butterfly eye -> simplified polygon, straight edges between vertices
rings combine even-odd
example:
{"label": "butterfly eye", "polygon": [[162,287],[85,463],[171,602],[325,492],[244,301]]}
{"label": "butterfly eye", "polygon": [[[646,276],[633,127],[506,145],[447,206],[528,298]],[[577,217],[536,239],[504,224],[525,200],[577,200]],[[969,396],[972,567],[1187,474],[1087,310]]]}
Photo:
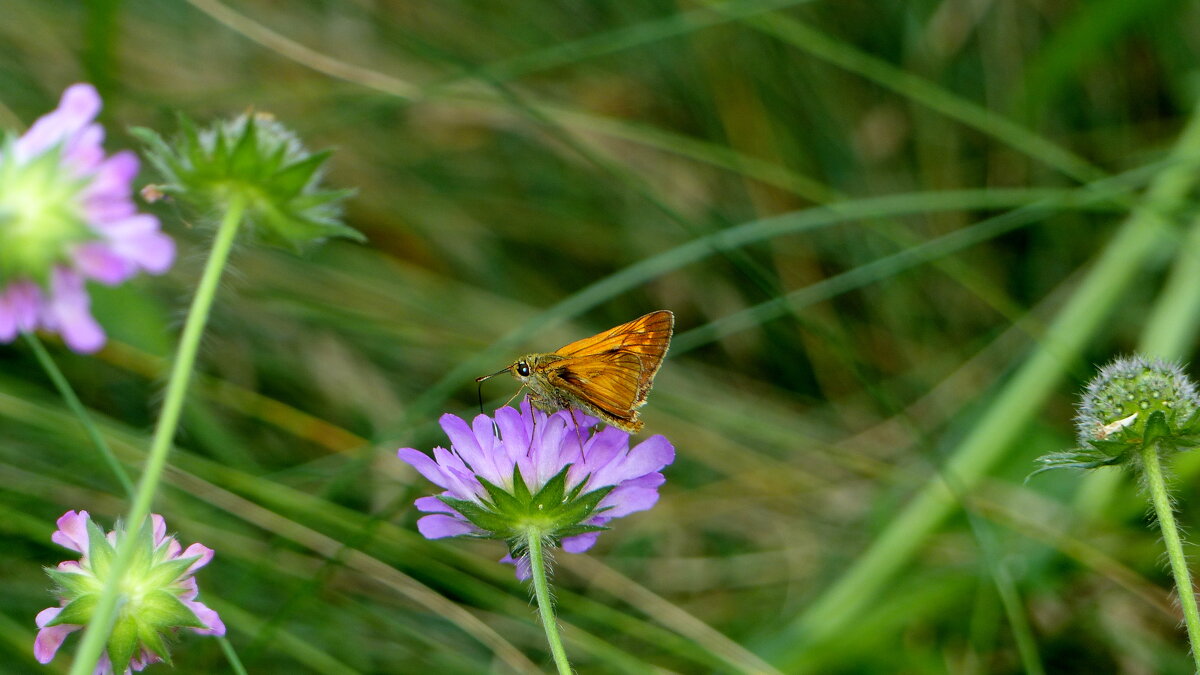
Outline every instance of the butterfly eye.
{"label": "butterfly eye", "polygon": [[522,377],[527,377],[530,375],[530,371],[529,367],[527,363],[523,361],[518,362],[516,370],[518,375]]}

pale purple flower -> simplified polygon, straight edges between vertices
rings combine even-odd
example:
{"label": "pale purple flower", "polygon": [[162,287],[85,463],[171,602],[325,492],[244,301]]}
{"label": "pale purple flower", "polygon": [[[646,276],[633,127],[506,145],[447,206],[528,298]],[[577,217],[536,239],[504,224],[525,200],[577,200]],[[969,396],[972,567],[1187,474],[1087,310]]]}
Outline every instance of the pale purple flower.
{"label": "pale purple flower", "polygon": [[[630,434],[610,426],[596,431],[597,420],[575,409],[548,414],[531,408],[526,400],[519,411],[507,406],[496,411],[494,419],[479,414],[471,425],[451,414],[443,415],[439,422],[452,443],[450,449],[435,447],[432,458],[414,448],[400,448],[398,456],[444,490],[440,495],[419,498],[414,504],[425,514],[418,522],[418,530],[429,539],[467,535],[512,539],[529,521],[544,529],[547,535],[561,540],[562,549],[575,554],[588,550],[595,542],[602,528],[613,519],[650,508],[658,501],[658,489],[666,479],[660,471],[674,460],[674,448],[666,438],[656,434],[630,448]],[[524,493],[514,482],[514,468],[530,494],[537,494],[549,481],[565,469],[565,491],[568,497],[562,510],[598,491],[609,490],[580,520],[554,520],[557,516],[544,510],[526,511],[495,504],[483,482],[519,497]],[[504,529],[486,530],[462,512],[466,507],[455,508],[442,498],[469,503],[503,519]],[[502,561],[517,564],[518,577],[528,577],[528,564],[509,555]]]}
{"label": "pale purple flower", "polygon": [[[202,635],[224,635],[225,627],[217,613],[197,600],[198,590],[193,574],[212,559],[214,551],[196,542],[184,550],[175,538],[166,535],[166,523],[159,514],[151,514],[152,536],[146,540],[153,550],[139,554],[140,564],[127,571],[123,587],[130,589],[122,600],[122,614],[118,621],[133,618],[140,610],[146,610],[140,622],[160,632],[170,632],[183,627]],[[69,511],[57,520],[58,530],[50,537],[55,543],[81,554],[80,560],[64,561],[48,573],[62,581],[61,575],[71,575],[73,591],[63,591],[74,597],[61,597],[59,606],[45,609],[36,616],[36,623],[39,629],[34,645],[34,655],[40,663],[50,663],[68,635],[83,628],[83,622],[52,624],[74,601],[85,604],[99,596],[107,580],[95,575],[89,556],[96,552],[113,556],[120,536],[127,534],[117,529],[104,535],[103,551],[94,550],[89,537],[103,533],[92,524],[87,511]],[[142,670],[145,666],[163,659],[140,642],[122,673]],[[162,565],[189,558],[195,560],[172,579],[163,580]],[[95,675],[114,675],[113,665],[106,651],[96,666]],[[161,592],[157,599],[150,596],[162,590],[179,601],[163,606]]]}
{"label": "pale purple flower", "polygon": [[10,342],[18,333],[41,329],[60,333],[69,347],[80,352],[90,352],[102,347],[106,334],[92,316],[85,282],[90,280],[109,285],[120,284],[142,270],[157,275],[169,269],[175,254],[174,242],[160,231],[156,217],[138,212],[132,197],[132,182],[140,167],[137,156],[126,150],[106,157],[102,144],[105,130],[94,121],[102,105],[97,91],[89,84],[76,84],[66,88],[58,108],[37,120],[19,139],[10,137],[0,150],[0,342]]}

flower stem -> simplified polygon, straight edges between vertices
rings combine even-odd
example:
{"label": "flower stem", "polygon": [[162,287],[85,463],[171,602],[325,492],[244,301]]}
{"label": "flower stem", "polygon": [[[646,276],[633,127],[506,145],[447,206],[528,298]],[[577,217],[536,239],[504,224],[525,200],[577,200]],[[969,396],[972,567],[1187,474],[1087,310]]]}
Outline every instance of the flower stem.
{"label": "flower stem", "polygon": [[[244,212],[244,199],[235,196],[231,201],[218,230],[200,282],[186,319],[183,332],[167,385],[164,401],[134,500],[125,522],[125,532],[136,533],[149,513],[177,428],[183,404],[201,339],[218,286]],[[117,604],[119,582],[134,554],[137,536],[124,536],[102,593],[93,612],[69,675],[86,675],[91,674],[109,636]]]}
{"label": "flower stem", "polygon": [[235,675],[249,675],[228,638],[224,636],[221,636],[216,638]]}
{"label": "flower stem", "polygon": [[1183,550],[1180,535],[1174,519],[1173,512],[1161,468],[1157,443],[1147,443],[1142,450],[1143,475],[1162,533],[1184,616],[1196,670],[1200,673],[1200,612],[1197,608],[1196,598]]}
{"label": "flower stem", "polygon": [[547,561],[543,552],[543,542],[541,532],[531,528],[526,535],[533,584],[541,618],[551,652],[560,675],[571,675],[572,671],[560,637],[550,595],[546,572]]}
{"label": "flower stem", "polygon": [[91,440],[121,484],[128,499],[134,495],[134,486],[129,476],[115,456],[65,377],[39,339],[32,333],[23,333],[24,339],[68,406],[80,421]]}

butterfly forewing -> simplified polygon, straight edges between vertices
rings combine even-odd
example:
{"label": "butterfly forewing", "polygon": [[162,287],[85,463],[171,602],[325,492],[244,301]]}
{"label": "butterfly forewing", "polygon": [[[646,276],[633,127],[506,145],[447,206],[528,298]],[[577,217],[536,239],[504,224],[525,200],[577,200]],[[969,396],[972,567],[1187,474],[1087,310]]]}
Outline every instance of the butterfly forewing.
{"label": "butterfly forewing", "polygon": [[[583,357],[613,351],[631,352],[639,357],[641,369],[639,389],[647,392],[669,346],[673,330],[674,316],[669,310],[658,310],[594,336],[573,342],[559,349],[554,353],[564,356]],[[644,394],[641,398],[644,403]]]}
{"label": "butterfly forewing", "polygon": [[632,412],[646,396],[640,386],[643,371],[641,360],[636,354],[626,351],[610,351],[591,356],[562,359],[551,364],[547,369],[547,375],[554,386],[560,387],[584,403],[594,406],[622,419],[633,418]]}

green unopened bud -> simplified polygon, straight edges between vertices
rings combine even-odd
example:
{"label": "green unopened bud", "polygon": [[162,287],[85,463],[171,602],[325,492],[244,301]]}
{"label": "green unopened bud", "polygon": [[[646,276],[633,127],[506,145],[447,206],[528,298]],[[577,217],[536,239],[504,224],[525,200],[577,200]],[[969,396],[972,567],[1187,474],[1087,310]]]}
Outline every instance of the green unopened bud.
{"label": "green unopened bud", "polygon": [[1134,355],[1117,359],[1102,368],[1099,373],[1087,386],[1081,398],[1076,419],[1079,447],[1069,451],[1049,454],[1039,459],[1044,466],[1039,471],[1062,467],[1087,468],[1134,463],[1138,455],[1136,450],[1153,444],[1159,453],[1200,446],[1200,398],[1193,383],[1178,364]]}
{"label": "green unopened bud", "polygon": [[1077,419],[1078,438],[1081,445],[1096,441],[1113,440],[1128,442],[1140,442],[1154,413],[1161,412],[1169,434],[1176,434],[1200,406],[1200,399],[1193,384],[1178,364],[1158,360],[1150,361],[1138,355],[1117,359],[1101,369],[1100,373],[1088,385],[1081,399]]}
{"label": "green unopened bud", "polygon": [[149,146],[148,158],[165,177],[166,183],[153,186],[152,193],[176,197],[194,207],[202,214],[222,213],[235,195],[246,205],[245,218],[258,239],[293,250],[332,237],[345,237],[360,241],[365,237],[342,222],[340,203],[354,191],[323,189],[320,184],[324,165],[331,153],[327,151],[314,153],[308,151],[293,132],[268,114],[242,115],[201,130],[185,117],[179,117],[183,133],[170,145],[153,131],[144,128],[132,131]]}

